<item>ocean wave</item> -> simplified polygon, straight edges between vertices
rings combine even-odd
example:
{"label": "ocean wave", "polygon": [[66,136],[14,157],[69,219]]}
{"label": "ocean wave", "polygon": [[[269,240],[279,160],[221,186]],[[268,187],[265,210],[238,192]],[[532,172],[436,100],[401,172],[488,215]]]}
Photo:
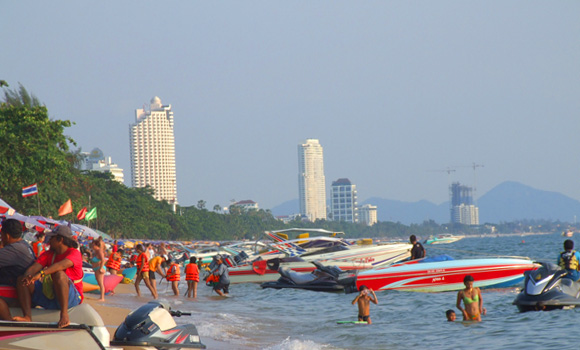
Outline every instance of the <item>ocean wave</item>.
{"label": "ocean wave", "polygon": [[305,340],[291,339],[291,337],[288,337],[279,344],[275,344],[262,350],[311,350],[334,349],[338,349],[326,344],[319,344],[313,341],[309,340]]}

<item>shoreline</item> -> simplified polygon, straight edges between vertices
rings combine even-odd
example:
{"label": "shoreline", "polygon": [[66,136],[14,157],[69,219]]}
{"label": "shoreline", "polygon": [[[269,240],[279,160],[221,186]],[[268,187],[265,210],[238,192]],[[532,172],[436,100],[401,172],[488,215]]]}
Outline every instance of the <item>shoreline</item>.
{"label": "shoreline", "polygon": [[[127,284],[120,283],[115,289],[115,294],[105,296],[105,302],[98,301],[99,295],[91,293],[84,293],[84,302],[94,308],[101,317],[110,335],[110,340],[112,340],[116,330],[124,321],[127,316],[134,309],[125,308],[121,306],[124,298],[137,298],[133,283]],[[206,335],[200,334],[201,342],[206,345],[207,349],[220,349],[235,348],[237,345],[214,339]],[[143,303],[155,300],[150,295],[148,290],[141,285]],[[168,302],[173,307],[175,307],[175,302],[162,296],[159,300]],[[199,325],[192,322],[197,327],[199,333]],[[244,348],[243,345],[238,348]],[[195,312],[195,310],[190,311]]]}

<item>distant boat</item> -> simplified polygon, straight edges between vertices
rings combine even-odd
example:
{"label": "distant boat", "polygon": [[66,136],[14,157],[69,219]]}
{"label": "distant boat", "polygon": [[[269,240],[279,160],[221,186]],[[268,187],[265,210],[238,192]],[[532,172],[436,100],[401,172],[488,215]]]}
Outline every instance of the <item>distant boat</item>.
{"label": "distant boat", "polygon": [[562,236],[568,237],[572,237],[574,233],[574,231],[573,231],[569,229],[569,230],[564,231],[562,232]]}
{"label": "distant boat", "polygon": [[436,236],[431,236],[423,243],[428,244],[446,244],[455,242],[464,238],[466,237],[463,235],[441,234]]}

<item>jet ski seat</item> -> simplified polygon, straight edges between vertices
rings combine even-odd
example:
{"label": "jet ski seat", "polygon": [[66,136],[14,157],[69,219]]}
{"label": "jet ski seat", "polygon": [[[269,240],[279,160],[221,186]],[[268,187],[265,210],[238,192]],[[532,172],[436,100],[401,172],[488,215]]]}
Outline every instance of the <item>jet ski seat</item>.
{"label": "jet ski seat", "polygon": [[562,278],[560,282],[561,289],[563,293],[565,293],[569,295],[578,297],[580,292],[580,281],[573,281],[572,279],[566,278]]}
{"label": "jet ski seat", "polygon": [[[104,323],[100,315],[88,304],[83,303],[68,310],[70,322],[77,324],[85,324],[89,326],[104,326]],[[49,310],[38,308],[32,308],[32,322],[42,322],[57,323],[60,319],[60,310]],[[18,307],[11,307],[10,310],[12,316],[21,316],[23,311]]]}
{"label": "jet ski seat", "polygon": [[303,273],[297,272],[287,268],[281,268],[280,267],[279,272],[282,276],[287,278],[293,281],[297,284],[305,284],[313,281],[317,279],[317,278],[318,277],[311,273]]}

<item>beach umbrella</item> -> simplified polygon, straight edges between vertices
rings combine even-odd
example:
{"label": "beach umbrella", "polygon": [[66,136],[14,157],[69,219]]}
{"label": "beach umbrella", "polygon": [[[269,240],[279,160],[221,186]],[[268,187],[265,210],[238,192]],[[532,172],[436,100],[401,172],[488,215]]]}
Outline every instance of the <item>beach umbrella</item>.
{"label": "beach umbrella", "polygon": [[29,229],[42,229],[43,231],[47,227],[32,217],[26,216],[16,212],[10,215],[8,210],[6,213],[0,214],[0,217],[7,219],[15,219],[23,223],[26,228]]}

